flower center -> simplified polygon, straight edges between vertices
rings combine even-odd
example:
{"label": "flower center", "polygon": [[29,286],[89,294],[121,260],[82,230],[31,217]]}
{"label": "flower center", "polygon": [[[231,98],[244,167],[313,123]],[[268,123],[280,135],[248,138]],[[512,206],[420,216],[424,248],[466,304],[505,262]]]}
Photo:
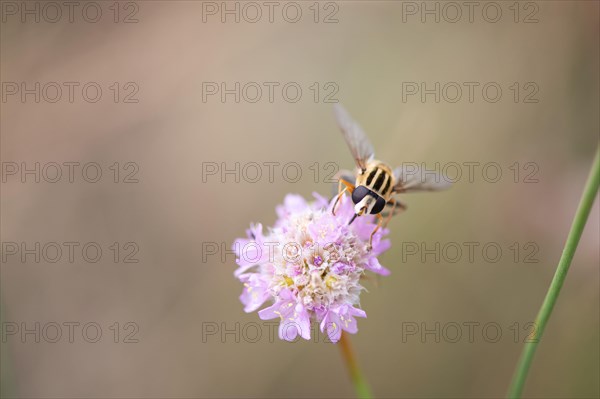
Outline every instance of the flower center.
{"label": "flower center", "polygon": [[318,255],[313,258],[313,264],[318,267],[319,266],[321,266],[323,262],[323,260],[321,256]]}

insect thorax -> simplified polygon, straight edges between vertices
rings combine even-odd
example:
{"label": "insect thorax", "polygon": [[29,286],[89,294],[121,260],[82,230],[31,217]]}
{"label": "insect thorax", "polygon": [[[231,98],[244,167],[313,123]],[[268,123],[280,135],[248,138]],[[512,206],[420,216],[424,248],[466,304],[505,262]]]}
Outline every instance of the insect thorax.
{"label": "insect thorax", "polygon": [[357,186],[362,185],[366,187],[370,190],[376,193],[387,200],[390,196],[393,187],[395,183],[394,180],[393,173],[390,167],[384,163],[379,161],[373,160],[366,165],[366,169],[364,173],[358,175],[356,181]]}

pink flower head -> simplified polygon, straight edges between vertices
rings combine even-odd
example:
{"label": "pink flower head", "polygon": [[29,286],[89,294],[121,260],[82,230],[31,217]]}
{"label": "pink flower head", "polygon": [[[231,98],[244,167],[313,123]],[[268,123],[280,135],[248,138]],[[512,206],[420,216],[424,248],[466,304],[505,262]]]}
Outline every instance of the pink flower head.
{"label": "pink flower head", "polygon": [[252,225],[248,233],[248,238],[236,240],[233,248],[236,253],[238,268],[234,274],[245,286],[240,298],[246,312],[256,311],[268,301],[272,301],[271,305],[259,311],[259,318],[264,319],[280,318],[279,335],[280,339],[292,341],[298,336],[310,340],[310,322],[319,323],[321,331],[327,334],[332,342],[338,342],[343,330],[353,334],[357,332],[357,322],[355,317],[366,317],[366,313],[360,308],[359,296],[363,289],[359,279],[368,271],[387,276],[390,272],[380,264],[376,257],[391,247],[389,241],[382,238],[389,232],[385,229],[379,229],[373,239],[373,249],[368,251],[369,236],[376,226],[373,214],[362,216],[349,226],[348,222],[353,214],[353,204],[347,196],[342,197],[335,216],[331,214],[332,203],[315,193],[316,201],[309,203],[300,196],[289,194],[277,209],[278,219],[273,228],[263,235],[262,224]]}

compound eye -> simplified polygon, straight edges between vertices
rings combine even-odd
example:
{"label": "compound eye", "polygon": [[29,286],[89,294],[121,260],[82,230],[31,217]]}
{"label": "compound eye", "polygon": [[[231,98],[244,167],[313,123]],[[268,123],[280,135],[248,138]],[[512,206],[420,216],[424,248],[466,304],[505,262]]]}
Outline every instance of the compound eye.
{"label": "compound eye", "polygon": [[357,186],[352,193],[352,200],[354,204],[358,204],[369,192],[369,191],[366,187],[362,186]]}
{"label": "compound eye", "polygon": [[381,212],[384,209],[386,202],[384,198],[378,196],[376,200],[376,202],[372,209],[370,213],[373,214],[377,214]]}

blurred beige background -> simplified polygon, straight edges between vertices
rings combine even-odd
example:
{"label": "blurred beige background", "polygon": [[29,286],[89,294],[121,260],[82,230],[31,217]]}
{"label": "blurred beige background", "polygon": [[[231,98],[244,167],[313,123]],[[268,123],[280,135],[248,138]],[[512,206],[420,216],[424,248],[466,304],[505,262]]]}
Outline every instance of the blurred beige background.
{"label": "blurred beige background", "polygon": [[[87,22],[76,8],[72,24],[65,15],[55,24],[49,8],[37,24],[30,15],[26,21],[4,1],[0,43],[3,96],[1,116],[1,155],[3,166],[55,162],[97,162],[104,171],[99,183],[87,183],[77,174],[74,182],[21,182],[19,175],[6,175],[1,188],[1,236],[2,243],[97,242],[104,251],[99,263],[61,258],[56,264],[8,254],[1,267],[2,341],[2,395],[8,397],[348,397],[354,395],[336,347],[323,342],[269,343],[266,326],[258,343],[203,334],[207,322],[233,329],[237,323],[261,322],[256,314],[245,314],[238,299],[242,286],[232,275],[235,265],[231,255],[223,263],[217,254],[202,261],[203,242],[230,245],[253,222],[273,225],[276,207],[287,193],[331,192],[325,180],[327,161],[348,169],[353,165],[324,97],[332,90],[369,134],[380,158],[390,163],[498,162],[504,175],[498,183],[487,183],[478,170],[472,183],[463,176],[448,193],[404,196],[410,210],[390,223],[392,247],[379,261],[393,271],[361,296],[367,315],[353,341],[362,367],[378,397],[503,397],[527,333],[523,326],[533,320],[552,277],[598,141],[599,3],[560,1],[519,4],[516,18],[513,2],[499,3],[502,18],[491,24],[481,14],[487,3],[478,3],[472,23],[465,14],[455,24],[444,20],[454,16],[439,2],[440,22],[429,16],[421,23],[421,3],[346,1],[331,3],[298,2],[303,17],[296,23],[287,22],[280,13],[286,3],[279,3],[271,24],[266,13],[255,24],[205,13],[221,3],[144,1],[118,4],[117,24],[113,2],[97,2],[103,14],[97,23]],[[562,293],[532,367],[525,394],[531,397],[599,397],[599,217],[597,201]],[[486,262],[479,251],[473,263],[464,256],[456,263],[406,256],[401,242],[440,243],[497,242],[504,254],[497,263]],[[255,183],[202,175],[206,162],[226,163],[297,162],[303,175],[297,183],[286,182],[277,168],[272,184],[265,176]],[[64,336],[56,343],[6,333],[11,324],[33,326],[38,321],[42,327],[53,322],[99,323],[103,337],[89,344],[77,329],[73,344]],[[271,104],[264,93],[257,103],[203,95],[203,82],[281,83]],[[464,96],[457,103],[414,95],[403,100],[403,83],[479,82],[473,103]],[[408,322],[432,327],[436,324],[480,322],[472,343],[464,335],[457,343],[402,334]],[[13,83],[80,82],[72,104],[65,93],[57,103],[10,94]],[[120,244],[119,261],[128,252],[122,245],[136,242],[138,263],[113,262],[113,242]],[[94,104],[81,97],[81,85],[95,81],[102,89],[103,97]],[[494,81],[503,89],[502,99],[492,104],[482,97],[481,86]],[[282,98],[281,86],[296,81],[303,95],[295,104]],[[480,326],[496,322],[503,331],[497,343],[483,339]],[[126,162],[136,163],[138,183],[123,184]],[[526,162],[536,163],[538,183],[523,183]],[[523,263],[526,243],[537,245],[536,263]],[[124,343],[127,322],[136,323],[135,343]],[[537,103],[524,103],[530,81],[535,83]],[[516,263],[509,247],[517,242],[521,252]],[[513,163],[520,163],[519,183],[513,182]],[[119,162],[119,183],[113,183],[113,163]],[[136,87],[135,104],[122,101]],[[516,103],[511,85],[517,81],[520,92]],[[110,327],[119,322],[117,344]],[[319,162],[320,176],[315,183],[314,163]],[[518,343],[514,343],[514,323],[519,327]],[[114,81],[119,89],[119,102],[114,100]],[[523,23],[530,14],[538,23]],[[328,16],[338,23],[323,23]]]}

